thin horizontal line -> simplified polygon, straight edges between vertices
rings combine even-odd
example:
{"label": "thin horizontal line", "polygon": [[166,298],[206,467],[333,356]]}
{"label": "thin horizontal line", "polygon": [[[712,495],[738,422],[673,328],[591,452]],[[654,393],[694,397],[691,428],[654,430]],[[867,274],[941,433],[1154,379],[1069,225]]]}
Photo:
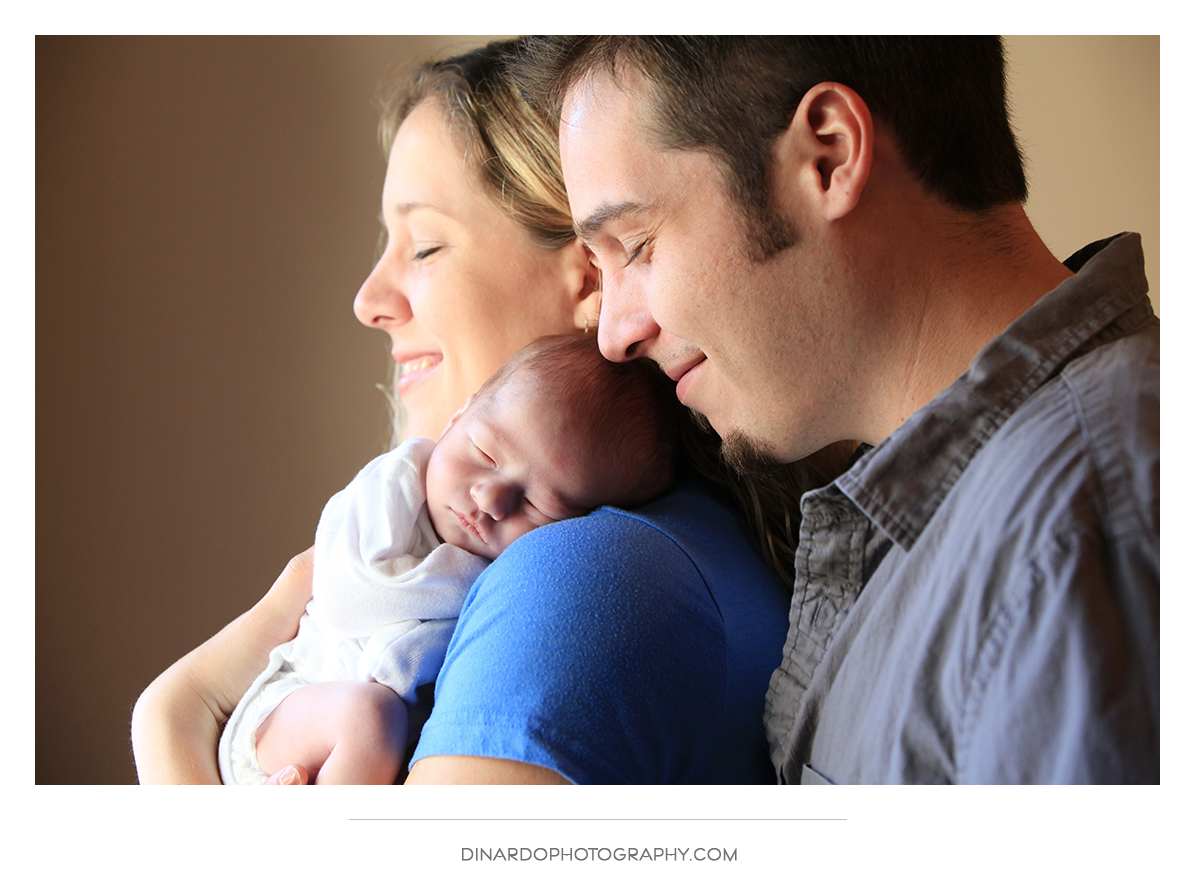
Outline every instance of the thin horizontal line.
{"label": "thin horizontal line", "polygon": [[759,817],[680,817],[676,818],[660,817],[509,817],[349,817],[349,821],[413,821],[417,822],[444,821],[456,822],[461,821],[551,821],[555,822],[568,821],[586,822],[599,821],[653,821],[676,822],[699,821],[754,821],[781,822],[804,821],[847,821],[846,817],[781,817],[777,818]]}

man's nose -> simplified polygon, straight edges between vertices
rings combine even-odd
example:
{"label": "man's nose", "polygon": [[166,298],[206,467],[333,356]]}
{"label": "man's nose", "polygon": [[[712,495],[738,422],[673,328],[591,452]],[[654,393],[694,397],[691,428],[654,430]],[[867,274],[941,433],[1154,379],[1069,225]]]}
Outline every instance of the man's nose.
{"label": "man's nose", "polygon": [[603,288],[598,335],[600,351],[607,359],[617,362],[625,361],[645,355],[661,331],[648,309],[646,299],[641,294],[621,280],[621,276],[603,276]]}

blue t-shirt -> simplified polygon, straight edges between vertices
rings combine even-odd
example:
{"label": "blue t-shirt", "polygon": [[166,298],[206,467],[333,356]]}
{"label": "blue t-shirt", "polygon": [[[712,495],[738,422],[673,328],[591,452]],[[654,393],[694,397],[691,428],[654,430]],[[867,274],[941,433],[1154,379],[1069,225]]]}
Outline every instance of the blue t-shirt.
{"label": "blue t-shirt", "polygon": [[780,658],[787,630],[787,592],[753,550],[744,522],[691,482],[673,493],[634,512],[604,507],[582,518],[555,523],[523,536],[478,578],[466,601],[435,688],[435,704],[411,762],[433,755],[469,755],[516,760],[553,769],[574,783],[774,783],[761,717],[769,679]]}

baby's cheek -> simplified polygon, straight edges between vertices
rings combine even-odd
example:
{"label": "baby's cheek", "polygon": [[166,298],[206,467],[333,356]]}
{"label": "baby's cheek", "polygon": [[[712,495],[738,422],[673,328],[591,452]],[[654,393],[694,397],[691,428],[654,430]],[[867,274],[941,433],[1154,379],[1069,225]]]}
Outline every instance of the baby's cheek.
{"label": "baby's cheek", "polygon": [[509,546],[513,542],[538,526],[528,520],[521,520],[516,523],[512,523],[506,530],[505,541],[505,546]]}

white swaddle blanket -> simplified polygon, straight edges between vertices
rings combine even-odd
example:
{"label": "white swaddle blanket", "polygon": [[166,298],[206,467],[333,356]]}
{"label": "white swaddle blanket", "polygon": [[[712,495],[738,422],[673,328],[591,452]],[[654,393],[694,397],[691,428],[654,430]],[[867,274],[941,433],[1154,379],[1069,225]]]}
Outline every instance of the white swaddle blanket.
{"label": "white swaddle blanket", "polygon": [[348,680],[375,680],[391,688],[409,704],[415,703],[417,687],[433,680],[441,667],[464,598],[488,560],[438,541],[426,510],[424,479],[433,441],[416,437],[370,462],[346,488],[332,497],[323,510],[315,536],[313,595],[295,638],[273,650],[268,664],[236,707],[221,735],[218,760],[224,784],[257,784],[267,779],[257,762],[254,736],[263,719],[293,690],[309,683]]}

